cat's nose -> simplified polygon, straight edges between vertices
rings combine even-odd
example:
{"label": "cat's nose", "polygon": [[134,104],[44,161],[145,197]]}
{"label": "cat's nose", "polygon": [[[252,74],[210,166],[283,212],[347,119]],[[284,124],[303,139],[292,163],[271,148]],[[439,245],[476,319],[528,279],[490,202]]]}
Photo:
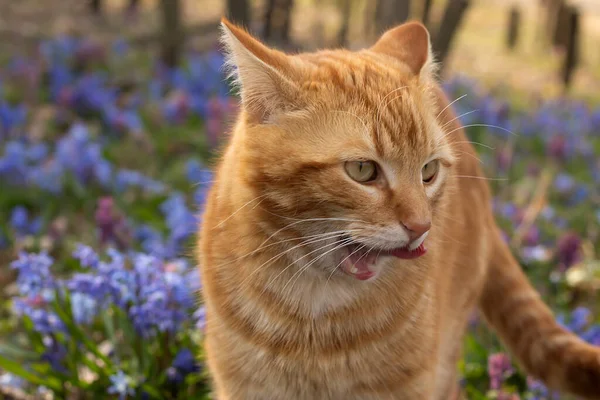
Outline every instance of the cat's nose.
{"label": "cat's nose", "polygon": [[416,221],[414,220],[404,221],[403,224],[407,231],[409,235],[410,240],[413,241],[419,238],[424,234],[430,230],[431,226],[431,221],[427,219],[428,220]]}

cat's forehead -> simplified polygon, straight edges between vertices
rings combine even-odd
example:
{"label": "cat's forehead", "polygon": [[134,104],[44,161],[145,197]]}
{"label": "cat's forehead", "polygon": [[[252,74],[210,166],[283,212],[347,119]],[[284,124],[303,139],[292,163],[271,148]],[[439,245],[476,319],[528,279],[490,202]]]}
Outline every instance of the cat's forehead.
{"label": "cat's forehead", "polygon": [[401,70],[397,64],[387,62],[367,52],[354,52],[338,50],[299,55],[311,65],[307,81],[303,83],[303,88],[321,102],[326,109],[352,113],[360,118],[369,131],[370,138],[380,154],[389,153],[405,153],[407,145],[413,149],[426,151],[431,145],[431,138],[427,131],[425,104],[415,80]]}
{"label": "cat's forehead", "polygon": [[367,51],[353,52],[345,50],[326,50],[321,52],[300,54],[296,56],[309,66],[306,77],[305,86],[313,85],[322,89],[325,88],[337,90],[342,93],[355,94],[359,92],[367,92],[374,91],[379,92],[393,89],[406,84],[410,81],[410,75],[403,68],[401,64],[394,62],[388,57],[383,57]]}

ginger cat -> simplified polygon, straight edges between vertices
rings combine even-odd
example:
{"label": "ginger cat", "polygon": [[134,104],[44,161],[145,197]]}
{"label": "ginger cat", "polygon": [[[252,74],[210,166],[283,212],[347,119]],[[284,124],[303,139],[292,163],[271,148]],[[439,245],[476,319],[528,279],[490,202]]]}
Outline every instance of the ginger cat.
{"label": "ginger cat", "polygon": [[561,328],[526,278],[502,238],[492,214],[490,193],[472,148],[435,79],[428,32],[419,22],[408,23],[387,31],[372,48],[355,52],[340,50],[290,55],[266,47],[241,29],[223,19],[224,38],[234,75],[241,89],[242,109],[218,169],[203,219],[199,252],[207,320],[205,349],[217,400],[291,400],[450,399],[458,388],[457,366],[467,319],[477,305],[524,368],[551,387],[589,398],[600,398],[600,351]]}

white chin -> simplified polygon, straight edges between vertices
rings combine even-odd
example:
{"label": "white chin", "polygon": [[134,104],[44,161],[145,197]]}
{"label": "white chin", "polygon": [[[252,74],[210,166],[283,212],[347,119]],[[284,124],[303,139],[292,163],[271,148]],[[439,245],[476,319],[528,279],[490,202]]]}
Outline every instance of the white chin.
{"label": "white chin", "polygon": [[420,246],[424,241],[428,235],[429,233],[429,231],[427,231],[416,240],[412,243],[409,245],[408,249],[410,250],[414,250]]}

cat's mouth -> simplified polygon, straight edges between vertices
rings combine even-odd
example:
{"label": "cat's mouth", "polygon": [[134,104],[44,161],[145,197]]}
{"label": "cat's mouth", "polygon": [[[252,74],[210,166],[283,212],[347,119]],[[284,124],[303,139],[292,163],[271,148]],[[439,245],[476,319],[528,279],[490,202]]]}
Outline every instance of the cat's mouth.
{"label": "cat's mouth", "polygon": [[343,257],[340,265],[340,269],[349,275],[359,280],[364,281],[371,279],[377,276],[380,270],[376,268],[377,261],[381,257],[394,257],[402,259],[415,259],[425,254],[427,250],[424,244],[426,234],[416,240],[401,248],[385,249],[370,248],[358,242],[353,242],[343,248]]}

